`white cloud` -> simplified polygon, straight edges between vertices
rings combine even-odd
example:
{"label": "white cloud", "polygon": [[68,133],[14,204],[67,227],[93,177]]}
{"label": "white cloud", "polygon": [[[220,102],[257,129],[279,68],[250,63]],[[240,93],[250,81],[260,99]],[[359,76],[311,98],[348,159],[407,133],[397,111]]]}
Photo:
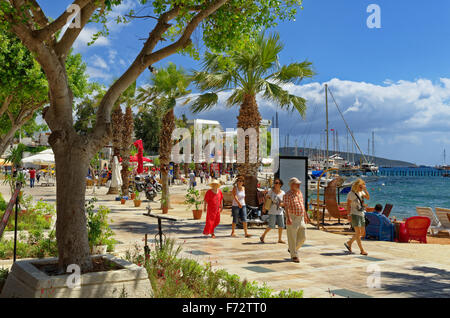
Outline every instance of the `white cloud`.
{"label": "white cloud", "polygon": [[[433,158],[439,159],[439,155],[444,147],[450,148],[449,128],[450,118],[450,78],[441,78],[437,83],[427,79],[419,79],[412,81],[385,81],[381,86],[371,83],[342,80],[335,78],[326,83],[329,87],[346,119],[361,145],[362,149],[367,150],[367,140],[372,131],[376,132],[377,154],[392,158],[419,162],[434,163]],[[324,83],[313,82],[308,84],[300,85],[290,85],[286,87],[291,93],[304,97],[308,102],[308,108],[305,121],[297,113],[289,113],[278,109],[281,135],[290,134],[290,141],[298,139],[301,146],[305,139],[308,146],[312,142],[313,146],[317,146],[320,139],[319,135],[325,131],[325,106]],[[220,120],[223,127],[236,127],[239,106],[229,109],[224,106],[228,93],[222,93],[219,100],[221,105],[213,110],[195,116],[199,118]],[[329,94],[329,117],[330,127],[337,130],[341,138],[347,137],[345,125],[336,108]],[[272,119],[278,107],[274,103],[258,97],[257,99],[261,115],[266,119]],[[177,114],[187,113],[189,118],[193,116],[189,113],[187,107],[176,107]],[[415,149],[414,159],[405,155],[408,149]],[[341,147],[346,143],[343,138],[340,143]],[[417,152],[421,147],[426,150]]]}
{"label": "white cloud", "polygon": [[[92,41],[94,34],[95,34],[100,30],[95,27],[91,26],[86,26],[80,33],[78,37],[73,46],[76,51],[81,51],[87,48],[88,44]],[[110,45],[110,41],[106,37],[100,36],[91,46],[95,47],[96,46],[108,46]]]}
{"label": "white cloud", "polygon": [[108,69],[108,65],[105,60],[101,57],[97,55],[95,55],[91,57],[92,65],[98,68],[107,69]]}
{"label": "white cloud", "polygon": [[93,67],[88,66],[86,71],[89,76],[89,78],[90,80],[95,79],[100,79],[105,81],[109,81],[113,78],[112,77],[111,73],[107,72],[104,70],[99,68]]}

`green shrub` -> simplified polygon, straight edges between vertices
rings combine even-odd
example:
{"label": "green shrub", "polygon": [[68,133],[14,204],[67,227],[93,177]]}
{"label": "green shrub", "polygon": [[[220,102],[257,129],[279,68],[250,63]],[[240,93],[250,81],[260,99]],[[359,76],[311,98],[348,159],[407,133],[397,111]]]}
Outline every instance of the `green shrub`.
{"label": "green shrub", "polygon": [[9,270],[4,268],[0,268],[0,294],[6,281],[9,273]]}
{"label": "green shrub", "polygon": [[271,297],[288,298],[301,298],[304,293],[289,290],[277,293],[265,284],[261,285],[255,282],[250,282],[243,280],[237,275],[230,274],[224,270],[213,270],[210,262],[203,265],[192,259],[181,258],[178,256],[181,251],[181,247],[176,245],[174,240],[168,239],[163,245],[161,249],[156,248],[147,255],[143,255],[136,244],[134,251],[127,251],[125,258],[139,266],[145,266],[147,270],[155,298],[267,298]]}
{"label": "green shrub", "polygon": [[[32,258],[57,257],[57,246],[54,231],[49,233],[48,237],[45,237],[42,230],[34,230],[29,233],[27,240],[24,235],[20,235],[18,238],[16,250],[17,256],[19,258]],[[13,257],[14,245],[14,239],[4,240],[0,241],[0,259],[10,259]]]}
{"label": "green shrub", "polygon": [[[18,224],[17,226],[18,230],[25,230],[29,231],[38,230],[47,230],[51,228],[51,220],[56,214],[55,205],[45,202],[41,200],[37,202],[33,205],[31,196],[27,196],[21,199],[21,205],[26,211],[26,213],[20,213],[18,217]],[[13,214],[6,228],[7,231],[13,231],[15,224],[15,219]],[[52,216],[49,218],[45,217],[47,216]]]}
{"label": "green shrub", "polygon": [[7,204],[3,197],[1,193],[0,194],[0,212],[4,212],[6,210]]}
{"label": "green shrub", "polygon": [[108,217],[111,210],[105,206],[100,206],[96,210],[94,204],[98,199],[94,198],[89,200],[86,204],[87,219],[88,233],[88,239],[90,247],[101,245],[107,245],[107,251],[112,252],[117,241],[113,237],[114,234],[110,227]]}

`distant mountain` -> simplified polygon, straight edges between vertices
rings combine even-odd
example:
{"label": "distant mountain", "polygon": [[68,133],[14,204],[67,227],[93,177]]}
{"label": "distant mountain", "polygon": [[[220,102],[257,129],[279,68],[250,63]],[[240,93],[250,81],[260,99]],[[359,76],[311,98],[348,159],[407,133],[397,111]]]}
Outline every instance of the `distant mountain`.
{"label": "distant mountain", "polygon": [[[312,157],[318,155],[318,150],[309,148],[302,148],[298,147],[297,152],[295,147],[280,147],[280,155],[291,156],[303,156]],[[418,167],[414,164],[409,162],[394,160],[378,157],[371,158],[367,158],[376,165],[380,167]],[[341,157],[345,159],[349,158],[350,163],[354,159],[355,163],[364,162],[363,155],[344,152],[337,152],[329,151],[329,155],[337,154]]]}

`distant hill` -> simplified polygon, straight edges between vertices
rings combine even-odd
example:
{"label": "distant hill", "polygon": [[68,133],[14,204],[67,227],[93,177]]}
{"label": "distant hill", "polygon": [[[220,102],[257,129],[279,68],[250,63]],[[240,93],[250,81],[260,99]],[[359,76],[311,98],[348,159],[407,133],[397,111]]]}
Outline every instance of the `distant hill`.
{"label": "distant hill", "polygon": [[[415,164],[408,162],[377,157],[372,158],[371,156],[369,160],[379,167],[417,167]],[[317,155],[317,150],[309,148],[298,148],[296,153],[296,147],[280,147],[280,155],[293,156],[297,155],[300,156],[306,156],[311,157]],[[345,159],[349,158],[351,162],[353,159],[353,155],[356,163],[363,161],[363,156],[359,154],[355,154],[344,152],[337,152],[329,151],[329,155],[337,154],[341,157]]]}

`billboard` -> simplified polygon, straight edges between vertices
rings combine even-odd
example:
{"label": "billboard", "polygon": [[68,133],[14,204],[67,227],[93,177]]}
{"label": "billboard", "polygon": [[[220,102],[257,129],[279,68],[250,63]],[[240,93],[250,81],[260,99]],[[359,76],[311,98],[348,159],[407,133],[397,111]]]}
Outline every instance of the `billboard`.
{"label": "billboard", "polygon": [[289,179],[293,177],[297,178],[302,182],[300,188],[304,198],[305,204],[305,208],[307,211],[308,203],[308,158],[299,156],[279,156],[279,161],[278,170],[275,174],[275,177],[280,178],[284,184],[282,188],[285,192],[289,191]]}

